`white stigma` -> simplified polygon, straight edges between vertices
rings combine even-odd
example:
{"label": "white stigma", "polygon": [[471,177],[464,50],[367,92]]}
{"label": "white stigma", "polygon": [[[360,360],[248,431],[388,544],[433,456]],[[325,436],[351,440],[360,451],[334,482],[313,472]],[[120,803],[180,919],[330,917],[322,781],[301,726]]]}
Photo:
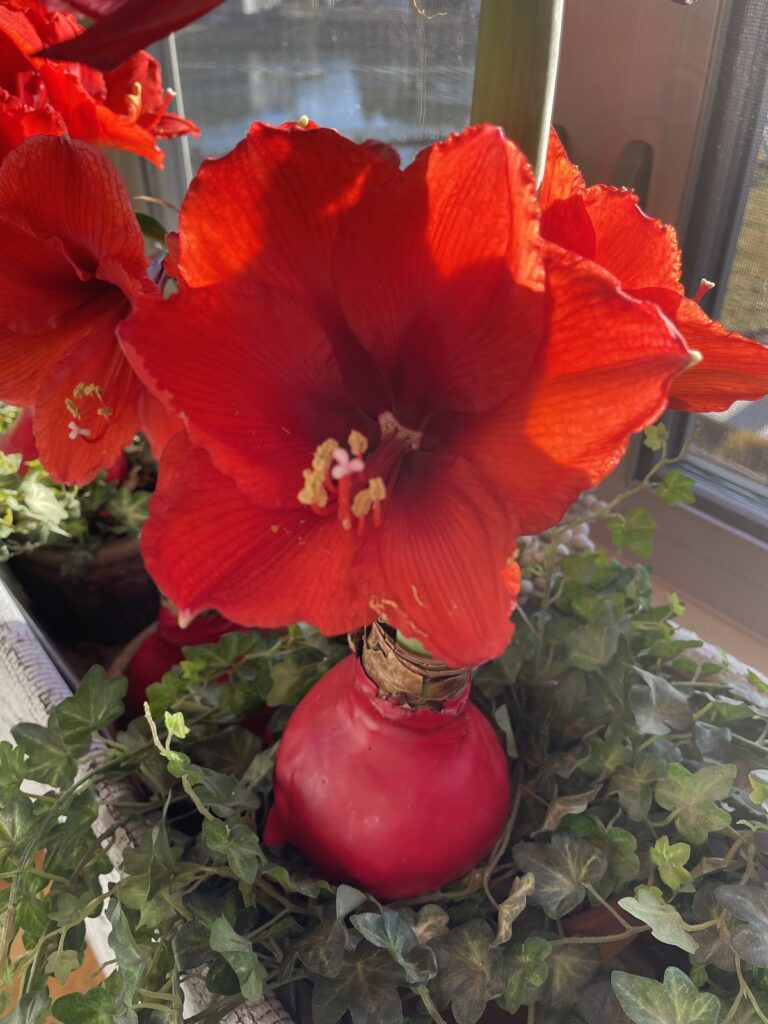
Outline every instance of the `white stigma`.
{"label": "white stigma", "polygon": [[69,437],[70,440],[75,440],[79,437],[91,437],[91,430],[80,426],[73,420],[68,423]]}
{"label": "white stigma", "polygon": [[364,461],[358,457],[351,458],[349,451],[341,447],[336,447],[332,454],[335,464],[331,469],[331,477],[337,481],[351,474],[362,472],[365,467]]}

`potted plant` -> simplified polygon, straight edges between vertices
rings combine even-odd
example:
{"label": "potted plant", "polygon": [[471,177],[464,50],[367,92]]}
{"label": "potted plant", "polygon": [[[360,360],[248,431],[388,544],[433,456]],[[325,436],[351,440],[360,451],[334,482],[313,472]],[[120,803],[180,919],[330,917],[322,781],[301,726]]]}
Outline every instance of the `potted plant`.
{"label": "potted plant", "polygon": [[73,642],[88,640],[111,644],[125,642],[151,619],[157,610],[157,590],[145,570],[139,551],[139,536],[156,476],[156,466],[145,441],[138,438],[123,451],[114,465],[83,486],[69,486],[54,482],[39,461],[28,412],[5,407],[4,414],[10,425],[0,440],[3,449],[1,491],[3,547],[2,561],[11,560],[9,568],[20,584],[41,623],[57,640]]}
{"label": "potted plant", "polygon": [[[699,642],[674,632],[679,600],[653,607],[647,568],[624,566],[593,546],[588,525],[602,516],[616,545],[647,555],[653,528],[649,515],[573,499],[609,474],[637,432],[660,458],[641,485],[672,504],[691,500],[691,482],[672,466],[660,417],[667,408],[708,411],[768,392],[768,351],[711,321],[680,284],[680,256],[673,230],[643,214],[631,192],[587,186],[549,126],[558,3],[505,6],[545,55],[529,109],[508,128],[528,154],[491,124],[476,124],[425,149],[408,168],[382,143],[357,143],[305,119],[280,126],[255,124],[232,152],[202,167],[184,199],[161,272],[148,266],[140,230],[120,176],[90,143],[43,132],[16,145],[0,163],[0,225],[26,258],[0,257],[3,292],[0,394],[30,403],[43,462],[57,481],[84,484],[141,428],[159,458],[158,485],[142,535],[143,560],[186,626],[207,608],[249,628],[196,648],[147,689],[146,711],[115,734],[127,683],[95,667],[43,725],[21,722],[0,751],[0,866],[8,874],[0,957],[20,931],[29,952],[5,970],[20,976],[22,1020],[209,1021],[275,992],[300,1024],[389,1024],[526,1018],[529,1024],[614,1020],[712,1023],[764,1017],[763,995],[764,680],[694,656]],[[64,978],[81,959],[85,921],[105,910],[116,969],[103,983],[50,1004],[46,977]],[[78,54],[108,44],[97,63],[123,56],[108,27],[135,11],[137,35],[153,31],[140,4],[126,0],[84,34],[69,25]],[[42,87],[68,72],[27,46],[21,54]],[[49,179],[66,192],[66,218],[55,198],[28,186]],[[139,81],[124,96],[137,118],[144,111]],[[268,713],[270,741],[243,726]],[[211,1003],[189,1009],[193,990]],[[29,779],[47,788],[30,797]]]}

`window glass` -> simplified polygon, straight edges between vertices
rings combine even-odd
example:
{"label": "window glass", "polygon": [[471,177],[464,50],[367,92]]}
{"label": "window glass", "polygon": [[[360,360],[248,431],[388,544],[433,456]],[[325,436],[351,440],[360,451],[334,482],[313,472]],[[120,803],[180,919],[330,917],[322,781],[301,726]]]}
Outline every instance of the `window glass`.
{"label": "window glass", "polygon": [[412,0],[227,0],[222,6],[178,34],[177,47],[186,114],[201,126],[201,138],[190,142],[194,168],[204,157],[223,154],[241,139],[254,119],[278,124],[305,115],[360,141],[373,137],[396,145],[405,161],[428,143],[468,124],[471,101],[479,0],[421,0],[419,5],[427,16],[419,15]]}
{"label": "window glass", "polygon": [[[688,456],[691,465],[720,477],[725,491],[725,502],[737,511],[768,523],[768,399],[755,403],[736,403],[728,412],[699,416]],[[768,342],[768,181],[768,148],[762,146],[747,199],[744,217],[720,315],[725,326],[764,343]]]}

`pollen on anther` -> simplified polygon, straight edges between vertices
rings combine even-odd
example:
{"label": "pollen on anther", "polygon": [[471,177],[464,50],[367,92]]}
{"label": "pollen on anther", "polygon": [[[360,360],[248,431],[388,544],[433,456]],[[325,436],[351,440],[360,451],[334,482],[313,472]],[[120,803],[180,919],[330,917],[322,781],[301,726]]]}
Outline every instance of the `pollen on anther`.
{"label": "pollen on anther", "polygon": [[348,448],[352,455],[356,457],[362,457],[367,452],[369,445],[367,437],[358,430],[352,429],[348,437]]}

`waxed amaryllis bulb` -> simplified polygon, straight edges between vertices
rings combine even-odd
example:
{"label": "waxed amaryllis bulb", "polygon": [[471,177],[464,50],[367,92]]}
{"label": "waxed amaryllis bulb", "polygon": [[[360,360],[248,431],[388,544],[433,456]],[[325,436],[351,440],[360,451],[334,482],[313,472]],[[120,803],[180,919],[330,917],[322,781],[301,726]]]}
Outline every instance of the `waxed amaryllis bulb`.
{"label": "waxed amaryllis bulb", "polygon": [[380,694],[357,657],[350,656],[331,669],[299,704],[289,720],[277,754],[274,804],[267,822],[264,840],[271,845],[290,841],[307,857],[318,873],[331,880],[348,882],[383,899],[405,898],[433,890],[466,873],[489,852],[503,828],[509,809],[509,766],[494,731],[479,709],[469,702],[469,683],[436,711],[427,706],[412,708]]}

